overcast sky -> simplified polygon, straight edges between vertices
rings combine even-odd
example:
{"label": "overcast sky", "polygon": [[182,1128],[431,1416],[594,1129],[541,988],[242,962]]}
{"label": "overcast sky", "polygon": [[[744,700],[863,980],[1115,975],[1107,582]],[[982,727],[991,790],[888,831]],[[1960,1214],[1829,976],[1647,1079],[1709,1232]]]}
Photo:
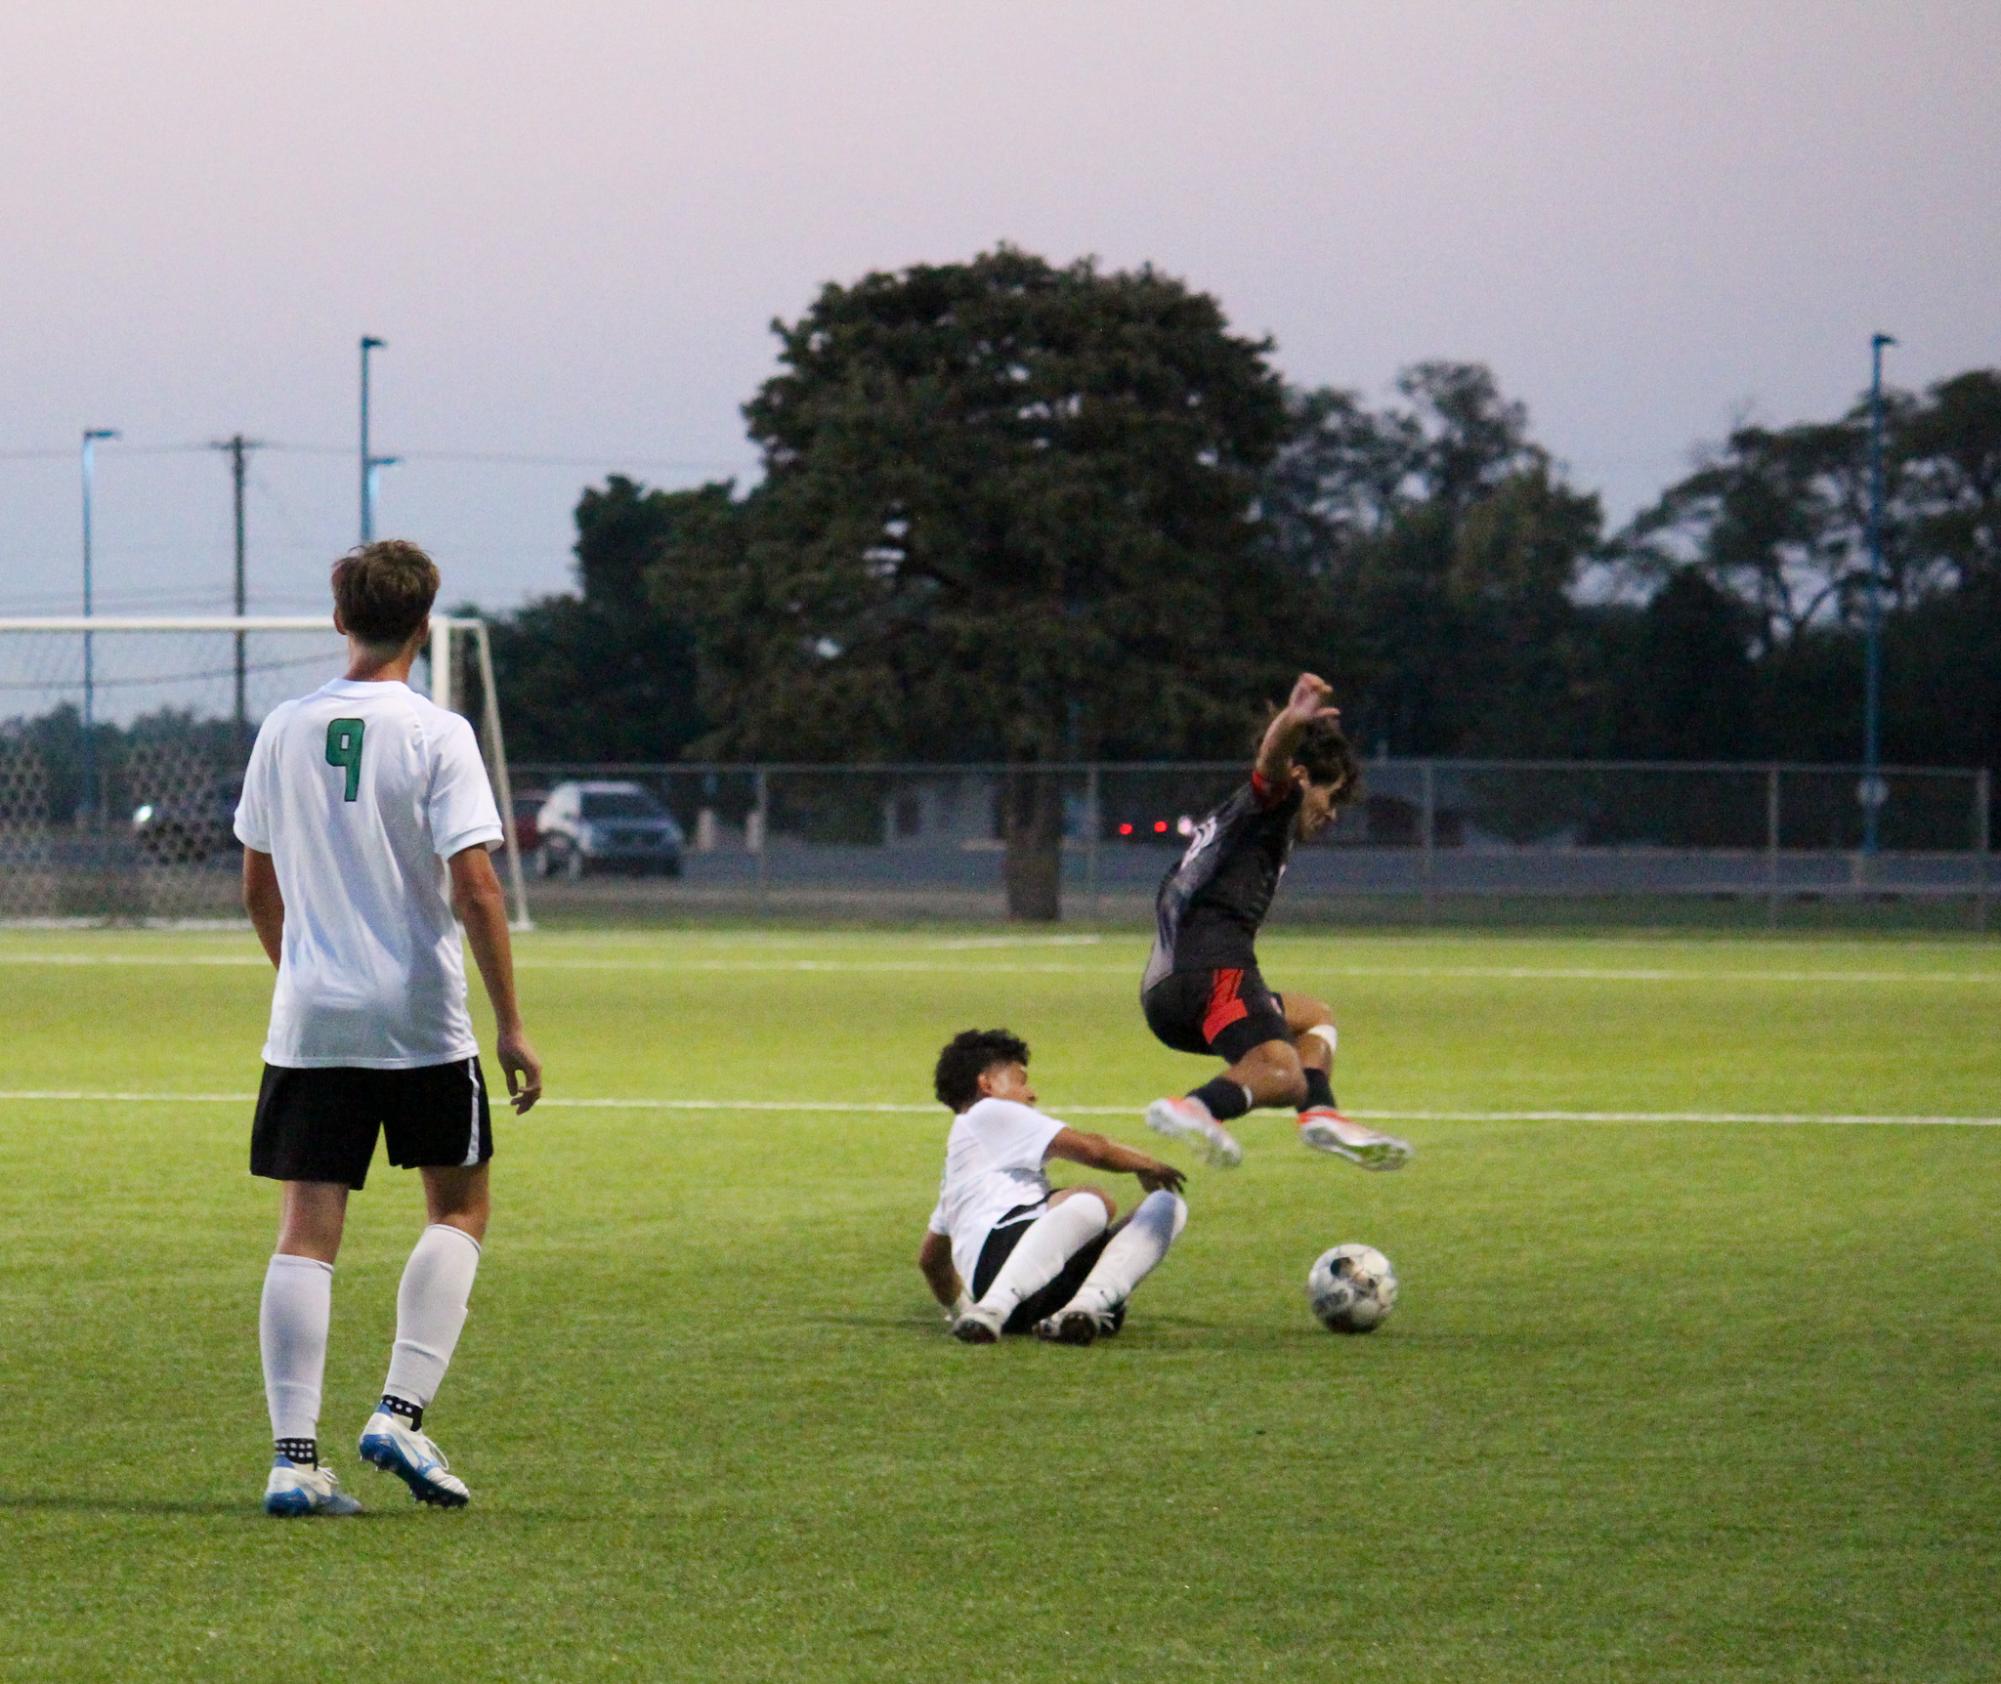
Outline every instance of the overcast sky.
{"label": "overcast sky", "polygon": [[227,610],[231,536],[225,460],[184,449],[239,430],[279,446],[254,456],[249,509],[253,612],[317,611],[328,561],[356,538],[356,338],[377,333],[375,448],[408,459],[385,478],[379,528],[432,546],[454,599],[500,608],[567,584],[576,492],[613,469],[672,486],[753,469],[738,407],[772,369],[771,317],[798,315],[822,282],[1015,242],[1059,262],[1091,252],[1117,267],[1149,260],[1218,296],[1238,331],[1271,335],[1286,378],[1383,396],[1398,367],[1427,356],[1486,360],[1569,471],[1621,517],[1684,469],[1690,448],[1746,413],[1774,422],[1836,414],[1866,382],[1869,333],[1898,333],[1892,377],[1909,386],[2001,360],[2001,13],[1998,0],[1546,0],[1150,0],[850,0],[817,4],[394,0],[18,0],[0,14],[0,613],[74,612],[80,585],[77,438],[86,425],[123,430],[99,455],[96,510],[99,611]]}

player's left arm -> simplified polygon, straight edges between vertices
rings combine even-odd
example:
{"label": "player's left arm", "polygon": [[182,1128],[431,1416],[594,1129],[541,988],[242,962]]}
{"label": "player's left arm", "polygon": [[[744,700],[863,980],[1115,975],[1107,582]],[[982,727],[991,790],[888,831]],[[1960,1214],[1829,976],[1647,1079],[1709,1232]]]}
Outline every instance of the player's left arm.
{"label": "player's left arm", "polygon": [[260,942],[274,967],[280,965],[284,916],[284,903],[273,859],[270,854],[246,846],[243,853],[242,900]]}
{"label": "player's left arm", "polygon": [[1077,1130],[1063,1126],[1050,1141],[1044,1155],[1113,1173],[1132,1174],[1147,1192],[1162,1190],[1179,1193],[1185,1181],[1184,1173],[1173,1165],[1114,1141],[1101,1134]]}
{"label": "player's left arm", "polygon": [[918,1266],[935,1299],[950,1313],[957,1313],[962,1307],[964,1286],[953,1262],[949,1237],[927,1230],[917,1258]]}
{"label": "player's left arm", "polygon": [[496,1058],[504,1070],[514,1111],[524,1113],[535,1104],[542,1090],[542,1065],[526,1036],[517,996],[505,897],[483,844],[475,844],[449,856],[452,907],[464,930],[496,1018]]}

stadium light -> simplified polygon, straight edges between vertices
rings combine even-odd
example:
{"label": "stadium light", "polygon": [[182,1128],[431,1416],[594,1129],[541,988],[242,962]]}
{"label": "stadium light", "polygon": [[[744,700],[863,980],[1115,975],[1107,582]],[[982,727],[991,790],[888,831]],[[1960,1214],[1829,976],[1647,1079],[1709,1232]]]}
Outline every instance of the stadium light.
{"label": "stadium light", "polygon": [[[83,430],[81,449],[82,506],[82,609],[86,620],[93,614],[92,513],[95,444],[120,437],[114,429],[95,428]],[[87,629],[83,635],[84,679],[81,770],[82,774],[82,807],[85,814],[94,815],[97,807],[96,772],[93,737],[94,715],[94,653],[92,636]]]}
{"label": "stadium light", "polygon": [[386,340],[366,334],[359,340],[360,356],[360,538],[364,544],[373,540],[375,468],[378,464],[370,451],[370,354],[373,349],[385,348]]}
{"label": "stadium light", "polygon": [[1886,793],[1880,774],[1881,653],[1883,561],[1882,538],[1884,486],[1882,367],[1884,349],[1897,343],[1893,337],[1880,331],[1871,337],[1872,367],[1870,413],[1868,549],[1869,557],[1865,650],[1864,771],[1860,794],[1863,811],[1863,855],[1873,856],[1879,847],[1879,815]]}

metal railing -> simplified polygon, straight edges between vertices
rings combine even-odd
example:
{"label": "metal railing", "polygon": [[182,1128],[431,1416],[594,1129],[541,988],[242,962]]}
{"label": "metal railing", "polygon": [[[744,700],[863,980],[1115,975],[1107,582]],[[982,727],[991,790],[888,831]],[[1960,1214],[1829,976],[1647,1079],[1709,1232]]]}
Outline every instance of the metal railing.
{"label": "metal railing", "polygon": [[[1791,901],[1965,902],[1975,927],[1985,928],[1991,894],[1992,779],[1986,770],[1884,767],[1871,784],[1856,767],[1785,764],[1423,760],[1367,762],[1362,797],[1323,840],[1296,850],[1280,905],[1286,916],[1311,916],[1341,903],[1388,900],[1430,919],[1452,901],[1709,898],[1762,905],[1768,923]],[[531,833],[536,793],[574,779],[639,783],[655,795],[684,833],[670,879],[636,895],[669,904],[711,903],[761,911],[822,907],[991,914],[1003,906],[1009,795],[1026,779],[1045,779],[1057,823],[1056,865],[1067,909],[1098,918],[1140,913],[1195,820],[1247,774],[1242,763],[1104,762],[1023,768],[994,764],[518,764],[517,811]],[[531,897],[624,893],[570,882],[566,869],[531,886]],[[586,880],[633,861],[578,862]],[[1879,845],[1864,847],[1871,805]]]}

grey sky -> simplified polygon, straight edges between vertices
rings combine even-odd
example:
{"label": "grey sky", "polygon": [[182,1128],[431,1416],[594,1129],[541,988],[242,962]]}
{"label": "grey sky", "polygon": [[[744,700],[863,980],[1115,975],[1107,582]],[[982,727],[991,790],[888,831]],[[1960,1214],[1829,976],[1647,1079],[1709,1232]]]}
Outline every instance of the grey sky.
{"label": "grey sky", "polygon": [[[1892,373],[1907,386],[2001,360],[2001,6],[1993,0],[1799,3],[1356,0],[1140,4],[863,0],[840,4],[295,3],[291,0],[17,0],[0,19],[0,613],[73,611],[78,579],[77,436],[87,424],[124,430],[98,457],[100,610],[227,609],[230,507],[221,457],[153,452],[237,431],[299,447],[255,457],[250,508],[253,610],[317,610],[327,561],[355,538],[355,339],[378,333],[376,448],[410,458],[385,481],[380,527],[434,546],[453,597],[497,608],[565,584],[576,491],[612,468],[671,485],[750,469],[738,408],[771,366],[770,317],[797,315],[823,281],[1015,241],[1056,260],[1151,261],[1220,297],[1238,330],[1272,334],[1287,378],[1382,393],[1398,366],[1430,355],[1484,359],[1530,408],[1538,436],[1623,515],[1745,410],[1775,421],[1835,413],[1865,382],[1870,331],[1899,333]],[[452,460],[477,453],[578,458],[577,466]]]}

